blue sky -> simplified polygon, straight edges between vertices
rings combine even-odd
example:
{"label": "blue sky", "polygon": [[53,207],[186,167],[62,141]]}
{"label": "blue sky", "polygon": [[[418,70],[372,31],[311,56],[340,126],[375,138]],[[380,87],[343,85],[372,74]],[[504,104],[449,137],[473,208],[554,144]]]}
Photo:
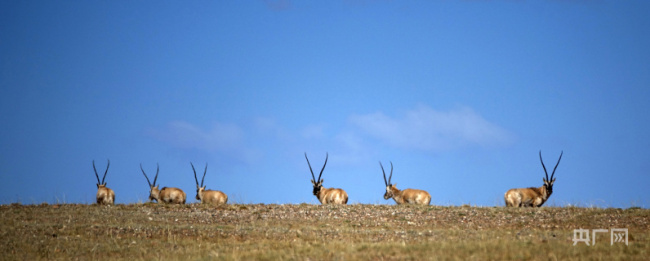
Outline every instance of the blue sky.
{"label": "blue sky", "polygon": [[319,170],[328,152],[329,160],[323,175],[325,187],[345,188],[352,203],[395,204],[382,198],[385,189],[378,162],[395,164],[393,180],[397,187],[428,190],[435,205],[503,206],[503,192],[516,187],[541,186],[544,173],[537,154],[541,150],[550,172],[562,150],[564,155],[556,173],[554,192],[547,204],[612,207],[649,206],[647,187],[650,182],[650,127],[647,114],[650,109],[650,37],[650,3],[644,1],[567,0],[519,1],[270,1],[193,1],[189,3],[150,1],[0,1],[0,111],[0,203],[93,203],[97,188],[91,162],[95,160],[101,175],[108,158],[112,163],[105,181],[116,193],[116,203],[144,202],[148,196],[148,186],[138,167],[140,163],[151,176],[160,163],[159,185],[183,188],[194,203],[195,187],[190,161],[201,168],[208,162],[207,187],[225,192],[233,203],[317,203],[310,182],[311,177],[303,153],[307,152],[314,168]]}

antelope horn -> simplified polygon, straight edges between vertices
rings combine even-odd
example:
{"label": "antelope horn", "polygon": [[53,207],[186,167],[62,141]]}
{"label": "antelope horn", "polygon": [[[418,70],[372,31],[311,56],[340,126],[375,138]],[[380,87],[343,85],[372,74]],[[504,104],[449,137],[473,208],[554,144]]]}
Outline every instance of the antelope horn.
{"label": "antelope horn", "polygon": [[318,181],[322,180],[321,179],[321,177],[327,163],[328,157],[328,153],[326,153],[326,158],[323,168],[322,168],[320,173],[319,176]]}
{"label": "antelope horn", "polygon": [[206,164],[204,172],[201,183],[201,187],[203,187],[204,181],[205,176],[207,172],[207,167],[208,165],[206,161]]}
{"label": "antelope horn", "polygon": [[390,162],[391,164],[391,170],[388,182],[390,183],[388,184],[393,184],[390,182],[392,182],[393,166],[392,161]]}
{"label": "antelope horn", "polygon": [[545,172],[547,182],[549,180],[548,178],[548,174],[543,161],[542,158],[541,151],[540,149],[539,154],[541,163]]}
{"label": "antelope horn", "polygon": [[383,176],[385,183],[386,186],[389,186],[389,184],[387,180],[386,179],[385,172],[382,164],[381,163],[380,161],[379,163],[382,170]]}
{"label": "antelope horn", "polygon": [[557,163],[553,170],[551,177],[551,181],[554,177],[554,175],[556,168],[557,170],[557,167],[559,164],[563,154],[563,151],[562,151]]}
{"label": "antelope horn", "polygon": [[311,166],[306,153],[305,151],[305,157],[308,163],[309,168],[312,176],[312,180],[315,182],[317,182],[315,177]]}
{"label": "antelope horn", "polygon": [[198,180],[197,178],[195,169],[192,162],[191,161],[191,165],[193,170],[196,183],[197,187],[199,186]]}
{"label": "antelope horn", "polygon": [[159,172],[159,165],[157,162],[157,171],[153,182],[153,186],[157,185],[156,184],[157,179]]}
{"label": "antelope horn", "polygon": [[98,174],[96,169],[94,159],[93,161],[93,168],[99,185],[100,184],[101,186],[100,178],[99,180]]}
{"label": "antelope horn", "polygon": [[102,179],[102,183],[103,185],[107,184],[105,182],[105,178],[107,174],[108,170],[110,166],[110,160],[108,160],[108,162],[107,167]]}
{"label": "antelope horn", "polygon": [[148,183],[150,187],[154,187],[151,185],[151,183],[142,167],[142,164],[140,164],[141,170],[143,174],[147,180]]}

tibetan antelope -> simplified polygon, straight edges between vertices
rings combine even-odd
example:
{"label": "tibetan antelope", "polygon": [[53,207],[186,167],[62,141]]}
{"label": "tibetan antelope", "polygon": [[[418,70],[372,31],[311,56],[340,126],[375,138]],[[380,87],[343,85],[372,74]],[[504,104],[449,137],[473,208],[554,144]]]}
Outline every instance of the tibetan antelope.
{"label": "tibetan antelope", "polygon": [[392,175],[393,171],[393,165],[391,161],[391,169],[389,178],[386,180],[385,172],[382,164],[379,162],[380,166],[382,170],[385,183],[386,187],[386,191],[384,195],[384,199],[387,200],[393,198],[397,204],[406,204],[429,205],[432,197],[430,195],[427,191],[415,189],[408,189],[400,190],[396,188],[395,184],[391,184]]}
{"label": "tibetan antelope", "polygon": [[543,179],[544,185],[538,188],[534,187],[510,189],[504,195],[506,207],[541,207],[545,203],[552,193],[553,185],[555,180],[554,175],[556,169],[559,164],[563,154],[563,150],[553,171],[550,180],[542,158],[541,149],[539,153],[541,163],[546,175]]}
{"label": "tibetan antelope", "polygon": [[314,174],[306,154],[305,152],[305,157],[308,163],[312,177],[313,178],[311,181],[313,185],[313,193],[318,199],[322,204],[347,204],[348,199],[348,195],[343,189],[337,188],[323,188],[322,184],[324,180],[321,179],[322,174],[327,162],[328,158],[328,154],[326,154],[326,159],[323,167],[319,175],[318,179],[315,178]]}
{"label": "tibetan antelope", "polygon": [[186,194],[181,189],[170,187],[164,187],[160,190],[156,184],[156,183],[159,172],[159,167],[157,163],[157,171],[154,179],[153,184],[150,182],[145,172],[142,167],[142,164],[140,164],[141,170],[148,182],[150,187],[150,191],[149,200],[154,201],[168,203],[185,204],[186,200]]}
{"label": "tibetan antelope", "polygon": [[194,175],[197,187],[197,192],[196,199],[201,201],[201,203],[212,204],[226,204],[228,199],[227,195],[221,191],[211,190],[206,190],[204,185],[204,179],[207,172],[207,162],[204,172],[200,186],[198,181],[195,169],[192,163],[191,164],[192,168],[194,172]]}
{"label": "tibetan antelope", "polygon": [[113,190],[107,187],[106,188],[105,178],[110,165],[110,160],[108,160],[108,162],[106,170],[101,181],[100,180],[95,166],[94,159],[93,161],[93,168],[98,182],[97,185],[98,191],[97,189],[96,200],[97,204],[114,204],[115,196],[115,194]]}

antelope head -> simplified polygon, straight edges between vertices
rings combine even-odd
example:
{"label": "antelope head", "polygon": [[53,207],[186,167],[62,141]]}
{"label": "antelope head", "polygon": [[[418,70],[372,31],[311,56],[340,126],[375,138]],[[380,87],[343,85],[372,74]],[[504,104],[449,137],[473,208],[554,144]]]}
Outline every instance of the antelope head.
{"label": "antelope head", "polygon": [[93,162],[93,167],[98,183],[97,182],[97,187],[98,189],[103,188],[105,188],[107,184],[105,182],[105,178],[108,170],[110,166],[110,160],[108,160],[108,162],[106,170],[101,181],[100,180],[96,169],[94,159]]}
{"label": "antelope head", "polygon": [[313,185],[313,194],[317,197],[319,193],[322,188],[322,185],[324,180],[321,180],[321,177],[327,162],[328,158],[328,154],[326,152],[326,159],[324,164],[320,172],[318,179],[315,178],[314,174],[308,159],[307,156],[306,152],[305,155],[305,157],[308,163],[312,177],[312,179],[311,181]]}
{"label": "antelope head", "polygon": [[559,164],[563,154],[563,150],[561,153],[555,167],[554,168],[550,178],[550,180],[542,158],[541,151],[541,149],[539,153],[541,163],[545,172],[545,178],[543,178],[544,185],[543,185],[547,192],[548,196],[552,195],[554,180],[555,182],[554,174],[556,169]]}
{"label": "antelope head", "polygon": [[197,193],[196,198],[197,200],[201,200],[200,195],[202,193],[205,191],[204,180],[205,176],[207,172],[207,162],[206,164],[204,172],[200,185],[199,184],[196,173],[195,169],[192,163],[191,164],[192,168],[194,172],[194,175],[197,187]]}
{"label": "antelope head", "polygon": [[386,187],[386,191],[383,198],[387,200],[393,197],[394,195],[392,188],[394,186],[391,182],[393,170],[393,165],[391,161],[391,169],[389,178],[386,181],[386,177],[384,169],[380,161],[379,163],[382,170],[385,183]]}
{"label": "antelope head", "polygon": [[148,183],[150,188],[150,192],[149,199],[150,201],[154,201],[154,200],[158,201],[160,191],[156,185],[157,178],[159,173],[159,166],[157,163],[157,169],[155,177],[153,183],[151,183],[142,167],[142,164],[140,164],[141,169]]}

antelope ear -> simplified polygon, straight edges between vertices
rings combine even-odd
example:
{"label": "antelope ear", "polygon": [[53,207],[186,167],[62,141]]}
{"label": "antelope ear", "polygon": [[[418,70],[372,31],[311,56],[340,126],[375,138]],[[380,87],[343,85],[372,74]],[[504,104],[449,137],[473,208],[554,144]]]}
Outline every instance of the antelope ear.
{"label": "antelope ear", "polygon": [[547,178],[543,178],[543,182],[546,183],[547,183],[549,182],[545,179]]}
{"label": "antelope ear", "polygon": [[315,181],[312,179],[311,182],[313,185],[316,185]]}
{"label": "antelope ear", "polygon": [[324,179],[321,179],[319,183],[319,185],[322,185],[324,181]]}
{"label": "antelope ear", "polygon": [[97,185],[96,183],[98,189],[100,186],[99,182]]}
{"label": "antelope ear", "polygon": [[551,185],[555,182],[556,178],[553,178],[550,183]]}

